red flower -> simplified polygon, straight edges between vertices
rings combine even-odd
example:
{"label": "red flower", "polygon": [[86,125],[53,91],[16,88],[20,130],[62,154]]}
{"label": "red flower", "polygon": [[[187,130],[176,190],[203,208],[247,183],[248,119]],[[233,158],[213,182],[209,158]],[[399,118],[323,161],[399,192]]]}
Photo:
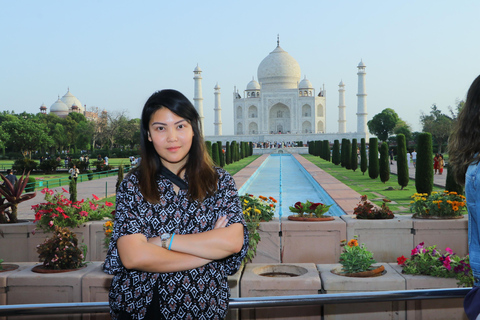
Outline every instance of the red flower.
{"label": "red flower", "polygon": [[61,213],[64,213],[64,211],[61,207],[57,207],[55,210]]}
{"label": "red flower", "polygon": [[68,219],[70,217],[68,216],[64,213],[62,213],[64,219]]}
{"label": "red flower", "polygon": [[69,192],[65,189],[62,187],[63,192],[68,194]]}
{"label": "red flower", "polygon": [[88,212],[84,211],[81,211],[79,212],[80,216],[86,216],[84,217],[88,216]]}
{"label": "red flower", "polygon": [[303,207],[301,202],[296,202],[294,206],[295,208],[299,210],[303,210]]}
{"label": "red flower", "polygon": [[323,204],[321,203],[311,203],[311,206],[309,208],[310,210],[315,211],[318,206]]}
{"label": "red flower", "polygon": [[402,255],[402,256],[397,258],[397,261],[398,265],[402,265],[406,262],[407,258]]}
{"label": "red flower", "polygon": [[94,194],[92,194],[93,198],[98,201],[100,199]]}
{"label": "red flower", "polygon": [[98,207],[98,205],[94,205],[90,200],[89,203],[91,210],[96,210]]}
{"label": "red flower", "polygon": [[105,204],[107,207],[113,206],[113,203],[106,201]]}

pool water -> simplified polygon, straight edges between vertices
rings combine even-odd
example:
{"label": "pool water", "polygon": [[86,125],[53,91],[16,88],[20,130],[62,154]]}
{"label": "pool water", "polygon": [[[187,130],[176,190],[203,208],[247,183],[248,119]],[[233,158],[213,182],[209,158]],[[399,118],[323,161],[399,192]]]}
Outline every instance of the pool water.
{"label": "pool water", "polygon": [[328,211],[328,215],[335,216],[340,216],[345,214],[344,212],[293,156],[289,154],[272,154],[267,158],[252,176],[239,190],[239,196],[247,193],[257,196],[261,195],[267,197],[271,196],[278,200],[275,216],[280,217],[290,215],[289,206],[293,206],[297,201],[304,202],[308,200],[311,202],[321,202],[328,205],[333,204]]}

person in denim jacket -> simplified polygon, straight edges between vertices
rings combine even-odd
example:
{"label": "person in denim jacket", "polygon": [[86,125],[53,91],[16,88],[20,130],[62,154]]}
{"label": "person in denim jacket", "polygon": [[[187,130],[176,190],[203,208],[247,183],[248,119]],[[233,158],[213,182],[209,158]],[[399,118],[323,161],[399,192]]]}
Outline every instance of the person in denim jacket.
{"label": "person in denim jacket", "polygon": [[466,101],[458,116],[454,129],[449,140],[449,170],[452,170],[456,181],[460,184],[465,185],[465,193],[469,217],[468,226],[468,239],[470,262],[474,278],[474,286],[464,299],[464,308],[469,319],[477,319],[480,313],[480,75],[473,82],[468,91]]}

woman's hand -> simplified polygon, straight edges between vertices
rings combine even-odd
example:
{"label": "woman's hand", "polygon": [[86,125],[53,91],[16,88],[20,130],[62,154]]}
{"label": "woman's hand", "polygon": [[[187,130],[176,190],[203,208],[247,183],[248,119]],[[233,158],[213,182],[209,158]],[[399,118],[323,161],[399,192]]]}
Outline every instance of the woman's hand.
{"label": "woman's hand", "polygon": [[217,229],[226,227],[228,220],[226,216],[223,216],[219,217],[215,224],[214,229]]}

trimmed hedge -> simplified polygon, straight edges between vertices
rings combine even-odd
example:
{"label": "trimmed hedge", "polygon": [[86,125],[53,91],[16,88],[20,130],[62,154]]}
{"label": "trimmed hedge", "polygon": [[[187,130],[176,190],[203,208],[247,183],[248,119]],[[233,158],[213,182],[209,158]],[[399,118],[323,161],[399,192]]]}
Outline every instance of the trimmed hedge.
{"label": "trimmed hedge", "polygon": [[352,139],[351,152],[351,159],[350,163],[351,169],[355,172],[358,167],[358,155],[357,151],[358,147],[357,139],[353,138],[355,139]]}
{"label": "trimmed hedge", "polygon": [[418,150],[417,157],[415,175],[415,185],[417,193],[423,193],[430,194],[433,189],[433,180],[434,182],[433,173],[433,160],[432,137],[430,133],[426,132],[418,134],[417,147]]}
{"label": "trimmed hedge", "polygon": [[409,171],[407,157],[406,140],[405,135],[401,134],[396,135],[397,147],[397,179],[398,183],[401,187],[402,190],[408,185],[409,181]]}
{"label": "trimmed hedge", "polygon": [[389,162],[388,145],[385,141],[381,144],[380,153],[379,170],[380,176],[380,180],[384,183],[386,183],[390,178],[390,166]]}
{"label": "trimmed hedge", "polygon": [[366,143],[365,138],[363,138],[361,139],[361,143],[360,158],[361,156],[360,165],[360,169],[363,175],[367,171],[368,167],[368,162],[366,150]]}
{"label": "trimmed hedge", "polygon": [[379,173],[379,169],[378,150],[378,138],[370,138],[369,141],[369,163],[368,170],[369,176],[371,179],[375,179],[378,177]]}
{"label": "trimmed hedge", "polygon": [[339,140],[334,140],[332,156],[332,163],[336,165],[339,165],[340,163],[340,145]]}

